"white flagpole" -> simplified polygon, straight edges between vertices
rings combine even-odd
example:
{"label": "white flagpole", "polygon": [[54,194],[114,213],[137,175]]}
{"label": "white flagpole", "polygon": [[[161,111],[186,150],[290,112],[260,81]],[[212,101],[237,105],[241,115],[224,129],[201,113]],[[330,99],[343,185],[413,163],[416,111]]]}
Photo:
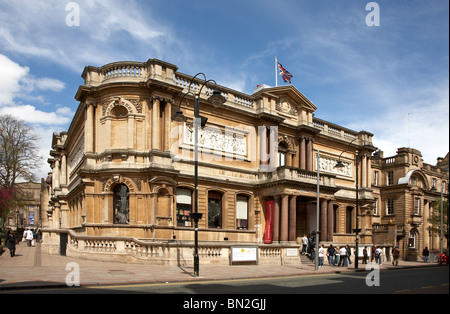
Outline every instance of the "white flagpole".
{"label": "white flagpole", "polygon": [[278,75],[277,71],[278,65],[277,57],[275,55],[275,74],[276,88],[278,85]]}

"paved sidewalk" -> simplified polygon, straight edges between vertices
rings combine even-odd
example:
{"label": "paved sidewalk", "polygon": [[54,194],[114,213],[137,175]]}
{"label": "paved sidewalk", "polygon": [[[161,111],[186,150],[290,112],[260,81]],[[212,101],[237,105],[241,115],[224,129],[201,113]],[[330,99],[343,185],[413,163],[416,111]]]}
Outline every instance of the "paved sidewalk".
{"label": "paved sidewalk", "polygon": [[[79,266],[79,278],[81,286],[104,285],[180,282],[208,280],[223,280],[301,275],[359,271],[365,271],[366,265],[360,264],[358,270],[354,270],[354,265],[347,267],[335,267],[326,265],[316,270],[313,263],[306,263],[298,265],[200,265],[200,277],[193,277],[193,267],[183,267],[95,261],[79,259],[63,256],[43,254],[38,243],[36,247],[27,247],[26,243],[20,242],[17,248],[15,257],[10,257],[9,251],[5,247],[3,253],[0,257],[0,291],[9,289],[66,286],[66,278],[73,279],[72,275],[74,270],[69,263],[74,262]],[[390,263],[384,263],[380,269],[414,267],[432,267],[438,265],[429,263],[401,261],[399,266],[395,267]],[[66,271],[66,265],[70,266]]]}

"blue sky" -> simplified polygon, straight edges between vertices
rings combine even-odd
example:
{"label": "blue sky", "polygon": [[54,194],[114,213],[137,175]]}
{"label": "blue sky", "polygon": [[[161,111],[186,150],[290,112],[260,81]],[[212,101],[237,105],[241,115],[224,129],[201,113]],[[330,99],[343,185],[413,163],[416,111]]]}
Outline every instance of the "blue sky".
{"label": "blue sky", "polygon": [[79,8],[79,25],[69,26],[65,20],[74,10],[66,7],[71,1],[55,0],[0,0],[0,114],[12,114],[32,125],[41,137],[43,166],[38,176],[45,176],[49,169],[45,162],[49,152],[52,132],[67,130],[78,104],[73,97],[82,82],[81,73],[86,65],[98,66],[117,61],[146,61],[150,58],[157,58],[177,65],[180,72],[193,75],[202,72],[222,85],[251,94],[258,84],[275,85],[274,56],[293,74],[292,84],[317,106],[316,117],[359,131],[364,130],[374,133],[374,145],[383,150],[386,156],[394,155],[397,148],[410,146],[421,151],[425,162],[435,165],[437,157],[444,157],[449,150],[449,5],[447,0],[417,0],[375,1],[379,8],[379,26],[367,26],[366,17],[373,9],[366,10],[367,0],[238,0],[172,0],[128,1],[110,0],[72,1]]}

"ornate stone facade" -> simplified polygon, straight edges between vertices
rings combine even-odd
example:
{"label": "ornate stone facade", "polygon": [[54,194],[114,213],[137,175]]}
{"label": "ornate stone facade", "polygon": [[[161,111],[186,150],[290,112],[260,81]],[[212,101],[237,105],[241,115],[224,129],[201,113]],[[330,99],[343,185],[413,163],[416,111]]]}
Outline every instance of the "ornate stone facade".
{"label": "ornate stone facade", "polygon": [[[57,254],[67,236],[68,241],[67,254],[99,259],[176,264],[192,263],[194,232],[189,214],[193,211],[194,168],[193,157],[193,98],[183,97],[193,77],[179,72],[177,66],[155,59],[144,62],[118,62],[99,67],[86,67],[83,72],[84,83],[74,97],[81,103],[67,132],[54,133],[50,163],[52,170],[45,191],[49,203],[43,204],[44,249]],[[213,88],[208,83],[200,95],[200,112],[208,121],[199,134],[199,163],[198,210],[203,216],[199,223],[200,263],[229,263],[230,248],[235,245],[257,246],[259,263],[300,263],[300,258],[292,255],[302,236],[316,229],[317,166],[320,171],[320,220],[319,229],[322,243],[340,245],[354,243],[355,212],[355,153],[359,153],[361,186],[359,198],[362,220],[361,245],[372,245],[374,240],[372,229],[375,202],[371,156],[376,149],[372,144],[372,134],[365,131],[353,131],[314,117],[315,105],[293,86],[263,87],[249,95],[221,86],[217,87],[227,102],[218,109],[206,102]],[[273,202],[273,234],[269,241],[265,241],[269,202]],[[173,116],[180,107],[188,121],[174,121]],[[203,81],[194,79],[191,89],[198,92]],[[345,164],[343,171],[333,167],[339,159]],[[317,151],[321,159],[317,165]]]}

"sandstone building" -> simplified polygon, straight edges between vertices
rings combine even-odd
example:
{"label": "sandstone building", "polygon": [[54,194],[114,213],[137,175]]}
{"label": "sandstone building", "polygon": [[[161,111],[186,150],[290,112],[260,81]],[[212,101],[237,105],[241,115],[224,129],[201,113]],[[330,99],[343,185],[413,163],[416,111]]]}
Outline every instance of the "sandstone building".
{"label": "sandstone building", "polygon": [[[192,263],[194,230],[190,215],[194,207],[193,116],[193,96],[187,92],[200,92],[200,113],[206,122],[199,133],[198,212],[204,214],[198,225],[200,263],[229,263],[233,246],[256,249],[258,263],[299,263],[298,248],[302,236],[316,229],[317,170],[319,166],[319,220],[320,239],[323,244],[354,245],[356,222],[356,156],[358,156],[360,246],[371,245],[378,239],[386,246],[392,246],[399,234],[384,236],[381,232],[389,229],[389,224],[399,224],[373,212],[385,201],[384,192],[390,190],[375,182],[374,173],[380,178],[388,167],[383,159],[377,158],[373,167],[372,156],[376,149],[372,144],[372,133],[350,130],[313,116],[317,107],[292,85],[275,87],[260,86],[250,95],[217,85],[226,102],[218,109],[207,101],[216,86],[211,82],[179,72],[175,65],[154,59],[143,62],[117,62],[98,67],[87,66],[82,73],[84,82],[75,95],[80,104],[68,131],[55,133],[53,137],[50,163],[52,171],[44,187],[43,221],[44,233],[43,249],[49,252],[99,259],[179,265]],[[421,199],[426,205],[434,195],[427,190],[430,178],[417,175],[424,183]],[[173,118],[180,110],[186,118],[183,122]],[[345,165],[342,169],[334,167],[339,160]],[[441,181],[444,177],[440,174],[436,178]]]}

